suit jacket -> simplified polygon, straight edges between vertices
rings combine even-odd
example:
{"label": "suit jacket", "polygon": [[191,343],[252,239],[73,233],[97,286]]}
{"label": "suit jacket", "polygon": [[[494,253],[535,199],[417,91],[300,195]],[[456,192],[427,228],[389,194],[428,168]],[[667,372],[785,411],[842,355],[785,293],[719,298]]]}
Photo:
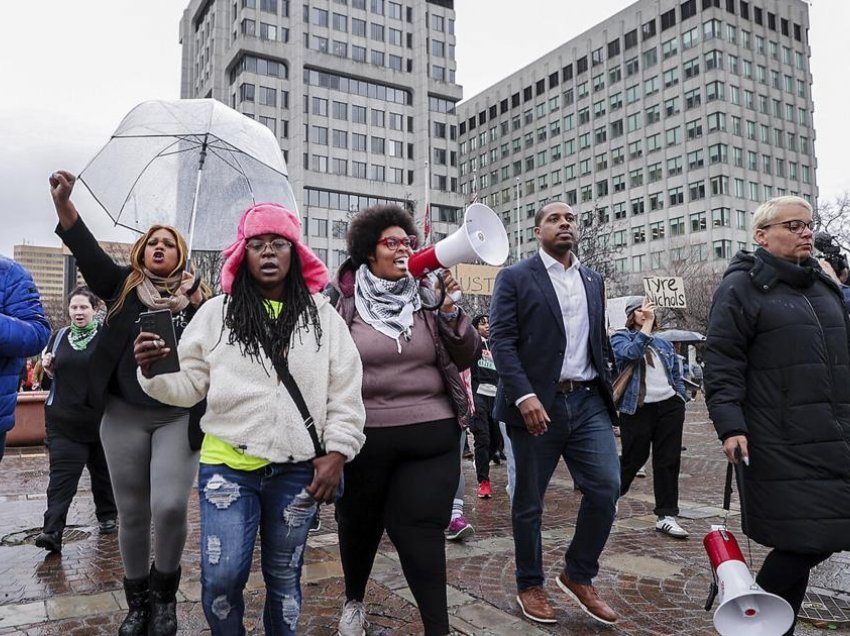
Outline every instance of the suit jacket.
{"label": "suit jacket", "polygon": [[[497,277],[490,307],[490,346],[500,377],[493,416],[511,426],[524,426],[524,421],[515,403],[518,398],[534,392],[548,413],[552,409],[566,348],[566,338],[560,305],[554,288],[539,253],[530,258],[504,269]],[[612,394],[609,368],[610,347],[606,329],[604,287],[602,277],[596,272],[580,264],[579,270],[587,295],[589,330],[589,352],[592,363],[598,374],[599,389],[613,422],[617,422],[617,411]]]}

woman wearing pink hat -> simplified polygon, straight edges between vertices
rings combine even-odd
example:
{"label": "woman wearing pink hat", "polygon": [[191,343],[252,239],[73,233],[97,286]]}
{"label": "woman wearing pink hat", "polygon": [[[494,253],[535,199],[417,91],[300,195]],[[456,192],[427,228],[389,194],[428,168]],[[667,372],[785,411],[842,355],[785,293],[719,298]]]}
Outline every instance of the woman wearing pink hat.
{"label": "woman wearing pink hat", "polygon": [[213,635],[245,634],[243,590],[249,574],[258,529],[261,537],[263,574],[267,590],[263,625],[266,635],[295,634],[301,603],[300,576],[308,531],[320,503],[333,501],[341,490],[342,465],[356,456],[364,441],[365,412],[361,395],[362,369],[358,352],[344,322],[320,291],[328,283],[327,269],[308,247],[299,242],[301,227],[298,218],[282,206],[266,203],[247,209],[240,222],[236,241],[225,251],[221,282],[224,294],[205,303],[184,333],[178,347],[181,370],[177,373],[148,377],[151,363],[167,354],[155,334],[141,333],[134,343],[141,387],[152,397],[169,405],[188,406],[206,398],[208,407],[200,425],[206,434],[202,445],[198,481],[201,512],[202,605]]}

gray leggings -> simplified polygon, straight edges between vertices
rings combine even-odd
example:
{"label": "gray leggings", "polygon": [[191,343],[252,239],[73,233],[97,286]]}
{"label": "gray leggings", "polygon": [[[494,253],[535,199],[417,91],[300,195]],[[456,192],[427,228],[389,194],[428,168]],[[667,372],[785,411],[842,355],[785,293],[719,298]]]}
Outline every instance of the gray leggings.
{"label": "gray leggings", "polygon": [[169,407],[144,407],[131,404],[109,395],[101,424],[100,434],[110,473],[119,517],[119,544],[126,577],[134,580],[148,575],[150,567],[151,518],[154,526],[154,562],[158,571],[171,572],[178,568],[186,538],[188,500],[198,468],[199,454],[190,449],[188,439],[188,412],[184,409]]}

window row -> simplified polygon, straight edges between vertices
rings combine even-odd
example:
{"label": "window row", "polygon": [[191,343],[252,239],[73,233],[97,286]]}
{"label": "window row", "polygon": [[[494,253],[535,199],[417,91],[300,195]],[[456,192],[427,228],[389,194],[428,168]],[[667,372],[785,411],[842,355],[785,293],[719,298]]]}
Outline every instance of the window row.
{"label": "window row", "polygon": [[[716,18],[704,22],[702,27],[695,27],[682,33],[681,37],[665,40],[661,45],[661,56],[665,60],[679,54],[679,41],[683,52],[692,49],[702,41],[725,39],[745,50],[751,50],[801,70],[806,70],[806,55],[804,51],[796,50],[743,29],[739,30],[735,25],[725,24]],[[504,114],[521,105],[574,78],[573,65],[569,64],[562,69],[562,73],[555,72],[550,74],[547,81],[542,79],[501,101],[497,109],[495,105],[479,113],[477,119],[480,124]],[[604,88],[606,73],[601,70],[589,81],[579,82],[574,90],[579,99],[589,94],[591,82],[595,92]],[[639,54],[646,68],[653,66],[658,62],[658,51],[654,47]],[[624,63],[626,78],[639,72],[639,56],[634,56]],[[623,76],[623,68],[618,64],[612,68],[607,68],[607,80],[612,84],[621,80]],[[592,67],[600,65],[604,59],[602,47],[591,52]],[[588,70],[587,57],[581,57],[576,62],[577,76]],[[620,53],[619,40],[615,40],[616,46],[609,45],[609,59]],[[474,118],[461,124],[463,135]],[[634,45],[637,45],[637,29],[634,33]],[[566,92],[573,92],[574,88],[567,88]],[[718,50],[713,57],[721,55]]]}
{"label": "window row", "polygon": [[413,61],[409,58],[403,58],[402,56],[375,49],[369,49],[356,45],[349,46],[348,43],[336,40],[330,41],[326,38],[304,33],[304,47],[308,49],[331,54],[337,57],[345,58],[361,63],[369,63],[375,66],[385,67],[395,71],[413,72]]}

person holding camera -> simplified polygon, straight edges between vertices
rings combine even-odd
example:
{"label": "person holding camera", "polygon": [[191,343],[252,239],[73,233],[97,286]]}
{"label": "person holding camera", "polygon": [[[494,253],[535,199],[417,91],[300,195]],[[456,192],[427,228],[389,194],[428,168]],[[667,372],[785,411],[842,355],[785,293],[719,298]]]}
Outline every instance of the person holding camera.
{"label": "person holding camera", "polygon": [[[186,269],[188,249],[184,238],[173,226],[153,225],[132,246],[129,266],[119,266],[106,253],[83,222],[70,198],[76,178],[67,171],[56,171],[49,177],[50,191],[59,221],[56,232],[70,250],[89,288],[106,302],[108,312],[89,364],[88,404],[103,411],[100,431],[118,510],[119,525],[118,540],[125,572],[124,587],[129,611],[119,630],[120,636],[148,634],[162,636],[176,634],[176,594],[181,574],[180,563],[187,533],[188,501],[198,463],[198,452],[190,443],[190,409],[169,406],[149,397],[138,384],[133,346],[139,315],[149,310],[169,309],[178,337],[209,293]],[[154,528],[153,557],[151,564],[151,522]]]}
{"label": "person holding camera", "polygon": [[837,551],[850,550],[850,321],[839,286],[821,270],[813,254],[812,206],[797,196],[782,196],[761,204],[753,217],[753,237],[759,248],[753,253],[741,251],[732,260],[713,298],[705,351],[705,391],[708,410],[729,462],[743,464],[742,529],[752,540],[771,548],[755,580],[764,590],[784,598],[797,615],[803,601],[811,569]]}
{"label": "person holding camera", "polygon": [[656,325],[655,304],[643,297],[635,296],[628,300],[625,307],[626,319],[625,329],[617,330],[611,337],[611,345],[618,368],[622,373],[630,364],[634,368],[619,407],[622,449],[621,466],[621,497],[627,493],[635,477],[647,461],[652,450],[653,482],[655,500],[656,530],[676,539],[686,539],[689,533],[680,526],[676,518],[679,513],[679,479],[686,396],[682,370],[673,344],[652,335]]}
{"label": "person holding camera", "polygon": [[849,312],[850,312],[850,286],[846,285],[850,274],[850,267],[846,258],[840,251],[840,247],[836,243],[833,236],[825,232],[819,232],[815,234],[814,244],[816,248],[821,254],[819,262],[822,268],[840,287],[843,295]]}

